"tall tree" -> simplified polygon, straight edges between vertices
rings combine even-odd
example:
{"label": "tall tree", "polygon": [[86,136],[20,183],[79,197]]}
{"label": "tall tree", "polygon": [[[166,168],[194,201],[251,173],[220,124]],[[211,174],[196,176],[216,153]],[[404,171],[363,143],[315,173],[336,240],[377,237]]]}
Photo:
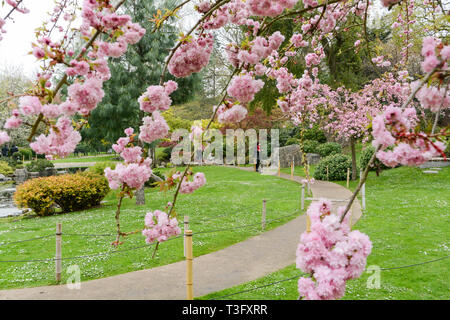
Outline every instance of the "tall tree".
{"label": "tall tree", "polygon": [[[174,45],[178,35],[178,31],[172,24],[166,24],[161,32],[152,33],[153,23],[149,20],[156,12],[155,1],[145,1],[134,0],[125,2],[124,11],[131,16],[133,21],[139,22],[147,31],[139,43],[129,47],[125,55],[119,58],[111,59],[109,64],[111,71],[111,79],[104,84],[105,96],[101,104],[91,114],[89,118],[89,126],[82,131],[83,137],[93,145],[98,144],[101,140],[111,143],[115,142],[119,137],[123,136],[123,130],[131,126],[135,129],[139,128],[140,123],[138,99],[150,83],[158,83],[165,59],[169,51]],[[179,89],[171,97],[175,104],[185,102],[191,98],[199,82],[199,75],[194,75],[188,78],[176,79]],[[172,79],[167,76],[167,80]]]}

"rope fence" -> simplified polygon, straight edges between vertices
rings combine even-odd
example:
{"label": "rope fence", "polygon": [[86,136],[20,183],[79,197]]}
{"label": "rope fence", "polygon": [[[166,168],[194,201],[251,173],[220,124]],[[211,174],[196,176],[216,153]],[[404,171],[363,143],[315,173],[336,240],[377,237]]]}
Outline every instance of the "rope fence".
{"label": "rope fence", "polygon": [[[210,300],[217,300],[222,299],[241,294],[246,293],[265,288],[271,286],[277,285],[277,284],[297,279],[305,275],[306,274],[300,274],[295,276],[280,280],[264,285],[236,292],[213,298]],[[419,263],[408,265],[396,267],[380,268],[381,271],[387,271],[397,269],[409,268],[418,266],[435,262],[443,260],[450,258],[450,255],[444,257]]]}
{"label": "rope fence", "polygon": [[[61,251],[62,236],[85,237],[113,237],[117,234],[104,233],[98,234],[63,233],[61,223],[57,223],[56,233],[23,240],[13,241],[5,243],[0,243],[0,247],[15,244],[40,240],[56,236],[56,254],[54,258],[22,260],[0,260],[0,263],[22,263],[55,262],[55,274],[57,283],[61,281],[62,267],[62,261],[66,261],[99,257],[115,254],[120,254],[132,251],[151,247],[158,244],[158,242],[122,249],[90,254],[81,255],[69,257],[62,257]],[[299,215],[303,210],[297,210],[293,213],[284,215],[271,219],[266,220],[266,199],[263,199],[261,217],[261,221],[256,223],[252,223],[230,227],[194,232],[189,228],[189,217],[184,215],[184,234],[171,238],[165,242],[183,238],[184,242],[184,256],[186,260],[186,277],[187,299],[193,299],[193,282],[192,278],[193,270],[193,236],[207,234],[225,232],[247,228],[260,227],[264,232],[266,225],[287,218]],[[305,274],[298,275],[253,288],[240,291],[215,298],[213,300],[221,299],[236,295],[253,291],[296,279]],[[448,259],[450,255],[443,257],[418,263],[403,266],[383,268],[378,269],[384,271],[414,267]],[[190,223],[199,224],[225,216],[230,216],[230,214],[223,214],[201,221],[195,221]],[[306,200],[314,201],[314,198],[306,198]],[[276,215],[280,212],[273,212],[271,213]],[[242,212],[238,212],[231,215],[233,216]],[[244,213],[249,209],[245,208]],[[304,195],[302,201],[305,201]],[[252,206],[253,210],[256,207]]]}

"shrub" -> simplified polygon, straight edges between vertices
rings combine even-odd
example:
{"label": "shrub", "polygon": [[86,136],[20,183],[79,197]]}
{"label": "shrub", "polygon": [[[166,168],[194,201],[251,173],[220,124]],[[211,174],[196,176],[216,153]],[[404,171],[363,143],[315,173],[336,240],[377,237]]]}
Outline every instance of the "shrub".
{"label": "shrub", "polygon": [[14,170],[13,169],[8,163],[9,162],[4,161],[0,161],[0,174],[4,175],[8,175],[13,174]]}
{"label": "shrub", "polygon": [[43,216],[53,214],[55,205],[59,206],[63,212],[69,212],[86,209],[99,204],[109,191],[108,182],[104,177],[91,172],[83,172],[83,173],[60,175],[62,176],[54,176],[31,179],[18,186],[13,199],[19,208],[31,208],[39,215]]}
{"label": "shrub", "polygon": [[[320,143],[325,143],[327,140],[325,134],[318,126],[314,126],[313,128],[308,129],[304,131],[303,139],[306,141],[307,140],[311,140],[316,141]],[[295,137],[300,138],[300,132],[297,132],[295,136]]]}
{"label": "shrub", "polygon": [[169,162],[171,159],[171,155],[173,147],[167,147],[163,149],[159,156],[159,162]]}
{"label": "shrub", "polygon": [[34,161],[33,161],[26,166],[27,170],[30,172],[41,172],[45,170],[45,168],[50,167],[54,167],[54,165],[52,162],[45,159],[39,159]]}
{"label": "shrub", "polygon": [[319,142],[314,140],[307,140],[305,141],[304,142],[304,152],[307,153],[317,153],[317,147],[319,146]]}
{"label": "shrub", "polygon": [[99,162],[89,168],[88,171],[89,172],[97,174],[103,176],[105,168],[110,167],[113,171],[115,168],[117,163],[109,161],[110,162],[106,161],[104,162]]}
{"label": "shrub", "polygon": [[326,157],[331,155],[336,154],[342,153],[342,148],[340,144],[339,143],[331,142],[326,142],[328,143],[321,144],[317,146],[316,150],[318,154],[322,157]]}
{"label": "shrub", "polygon": [[[359,160],[359,164],[360,168],[365,169],[375,151],[375,147],[369,146],[362,150]],[[371,171],[375,171],[378,177],[382,170],[388,169],[390,168],[386,166],[376,158],[373,164],[370,168]]]}
{"label": "shrub", "polygon": [[444,152],[446,156],[446,157],[450,157],[450,141],[448,141],[445,149]]}
{"label": "shrub", "polygon": [[23,148],[19,150],[19,152],[25,159],[26,160],[31,160],[33,156],[33,152],[31,148]]}
{"label": "shrub", "polygon": [[[330,180],[335,181],[342,180],[346,180],[347,174],[347,170],[351,169],[352,165],[351,158],[348,156],[341,154],[334,154],[322,159],[317,166],[314,173],[314,178],[320,180]],[[328,168],[328,176],[327,173],[327,166]]]}
{"label": "shrub", "polygon": [[290,138],[287,140],[285,145],[287,146],[290,145],[299,144],[299,139],[292,137],[294,138]]}

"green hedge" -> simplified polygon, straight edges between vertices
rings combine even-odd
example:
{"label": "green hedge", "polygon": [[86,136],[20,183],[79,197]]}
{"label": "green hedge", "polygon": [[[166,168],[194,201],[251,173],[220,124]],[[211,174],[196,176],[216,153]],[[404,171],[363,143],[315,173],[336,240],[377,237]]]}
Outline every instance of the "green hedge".
{"label": "green hedge", "polygon": [[0,174],[5,175],[9,175],[14,173],[14,169],[7,163],[9,162],[4,161],[0,161]]}
{"label": "green hedge", "polygon": [[[360,168],[365,169],[375,151],[375,147],[369,146],[362,150],[359,161],[359,164]],[[386,166],[376,158],[373,164],[370,168],[369,170],[371,171],[375,171],[377,175],[378,176],[381,171],[385,170],[390,168]]]}
{"label": "green hedge", "polygon": [[317,147],[319,146],[319,142],[314,140],[307,140],[305,141],[304,142],[304,149],[305,153],[317,153]]}
{"label": "green hedge", "polygon": [[328,143],[320,144],[316,149],[317,153],[322,157],[326,157],[334,154],[338,154],[342,153],[342,148],[340,144],[339,143],[331,142],[326,142]]}
{"label": "green hedge", "polygon": [[83,173],[70,174],[38,178],[29,180],[17,187],[14,197],[15,202],[19,208],[29,208],[34,210],[36,214],[43,216],[54,213],[55,205],[59,206],[63,212],[69,212],[83,210],[98,205],[110,190],[106,178],[91,172],[81,172]]}
{"label": "green hedge", "polygon": [[[328,180],[333,181],[346,180],[347,176],[347,170],[352,168],[352,163],[350,157],[342,154],[335,154],[330,156],[323,158],[319,163],[315,169],[314,178],[320,180]],[[328,169],[328,176],[327,173],[327,167]]]}
{"label": "green hedge", "polygon": [[54,165],[52,162],[45,159],[39,159],[34,161],[33,161],[26,165],[26,169],[30,172],[41,172],[45,170],[45,168],[50,167],[54,167]]}

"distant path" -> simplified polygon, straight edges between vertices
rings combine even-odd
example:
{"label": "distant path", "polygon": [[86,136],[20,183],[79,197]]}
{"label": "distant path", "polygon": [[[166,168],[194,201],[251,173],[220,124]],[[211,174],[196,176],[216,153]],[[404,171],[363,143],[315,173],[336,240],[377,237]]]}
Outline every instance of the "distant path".
{"label": "distant path", "polygon": [[[285,224],[256,236],[218,251],[194,258],[194,295],[198,297],[257,279],[295,263],[295,254],[301,233],[306,230],[306,222],[305,215],[301,215]],[[0,299],[153,299],[157,300],[180,299],[185,299],[185,261],[175,263],[151,269],[132,272],[110,277],[82,282],[80,290],[69,290],[65,285],[5,290],[0,290]],[[314,198],[322,197],[334,199],[346,199],[351,196],[351,192],[345,188],[334,183],[323,181],[316,181],[311,187]],[[355,203],[353,223],[357,221],[361,215],[359,203]],[[291,179],[288,174],[280,174],[283,179]],[[302,177],[294,176],[295,181],[300,182]],[[238,167],[251,172],[253,168]]]}
{"label": "distant path", "polygon": [[72,162],[70,163],[54,163],[54,168],[59,169],[75,168],[82,167],[89,167],[93,166],[98,162]]}

